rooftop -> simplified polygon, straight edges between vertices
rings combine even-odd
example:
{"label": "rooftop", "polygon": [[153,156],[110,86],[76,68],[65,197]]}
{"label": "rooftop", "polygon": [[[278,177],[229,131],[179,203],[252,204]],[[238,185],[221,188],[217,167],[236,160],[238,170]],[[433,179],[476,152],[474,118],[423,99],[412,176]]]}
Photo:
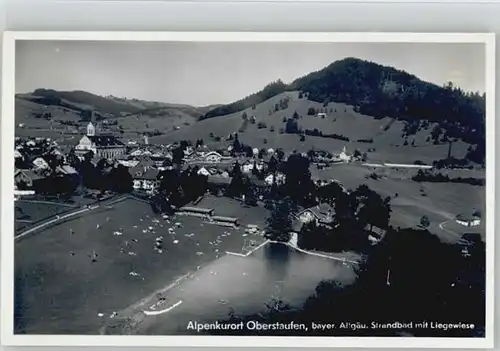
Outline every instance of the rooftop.
{"label": "rooftop", "polygon": [[98,146],[104,147],[119,146],[124,146],[123,141],[122,143],[119,139],[112,135],[98,135],[96,136],[88,136],[89,139]]}

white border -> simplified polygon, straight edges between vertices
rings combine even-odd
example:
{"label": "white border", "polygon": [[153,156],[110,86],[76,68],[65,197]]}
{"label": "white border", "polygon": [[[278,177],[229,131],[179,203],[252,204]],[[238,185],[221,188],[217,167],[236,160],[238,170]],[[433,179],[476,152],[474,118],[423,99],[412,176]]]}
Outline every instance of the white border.
{"label": "white border", "polygon": [[[465,33],[317,33],[212,32],[5,32],[3,40],[1,146],[1,203],[0,220],[2,232],[1,247],[1,340],[3,345],[16,346],[189,346],[277,347],[388,347],[492,348],[494,341],[494,251],[495,159],[495,35],[490,33],[469,34]],[[486,338],[388,338],[368,337],[364,338],[344,337],[285,337],[168,336],[99,336],[13,335],[14,251],[14,215],[13,198],[14,180],[10,170],[14,169],[13,147],[14,143],[15,45],[15,40],[77,40],[108,41],[193,41],[216,42],[318,42],[403,43],[407,42],[432,43],[484,43],[486,47],[486,149],[487,153],[486,158],[486,243],[487,258],[486,267],[487,272],[486,289]]]}

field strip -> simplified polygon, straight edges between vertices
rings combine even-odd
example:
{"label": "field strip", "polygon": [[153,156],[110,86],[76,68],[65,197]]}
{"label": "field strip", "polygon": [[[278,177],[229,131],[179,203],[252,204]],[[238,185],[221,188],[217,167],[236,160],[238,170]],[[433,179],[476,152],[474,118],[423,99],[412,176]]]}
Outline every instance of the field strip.
{"label": "field strip", "polygon": [[290,247],[302,253],[310,255],[328,259],[344,262],[345,263],[358,264],[358,262],[345,259],[346,258],[340,258],[332,256],[321,254],[305,250],[302,249],[297,247],[290,244],[286,244]]}
{"label": "field strip", "polygon": [[[49,221],[36,226],[25,231],[21,233],[14,237],[14,241],[21,238],[39,229],[57,222],[80,214],[88,211],[97,209],[102,206],[99,204],[94,205],[88,205],[88,207],[82,209],[74,212],[68,213],[64,215],[61,215]],[[130,196],[126,195],[109,202],[110,203],[104,203],[109,206],[110,205],[118,203],[130,198]]]}
{"label": "field strip", "polygon": [[267,244],[270,243],[270,240],[267,240],[265,241],[261,244],[249,252],[245,255],[243,256],[247,257],[249,256]]}
{"label": "field strip", "polygon": [[237,253],[226,251],[226,254],[234,256],[243,257],[248,257],[245,254]]}
{"label": "field strip", "polygon": [[147,316],[151,316],[160,315],[168,312],[172,310],[181,304],[182,304],[183,301],[181,300],[179,301],[173,305],[163,310],[157,311],[143,311],[143,313]]}
{"label": "field strip", "polygon": [[43,223],[20,234],[14,237],[15,240],[19,239],[31,233],[32,232],[51,224],[55,223],[58,221],[77,215],[86,212],[93,208],[84,208],[84,209],[61,216],[47,222]]}
{"label": "field strip", "polygon": [[21,199],[16,201],[19,203],[27,203],[40,204],[55,205],[65,207],[76,208],[79,206],[75,205],[67,204],[56,202],[47,201],[39,200],[25,200]]}
{"label": "field strip", "polygon": [[268,240],[269,243],[280,244],[285,245],[293,249],[305,254],[322,258],[339,261],[345,263],[358,264],[359,262],[354,261],[346,259],[347,258],[341,258],[323,254],[305,250],[298,247],[289,243],[287,243],[276,241],[272,241]]}

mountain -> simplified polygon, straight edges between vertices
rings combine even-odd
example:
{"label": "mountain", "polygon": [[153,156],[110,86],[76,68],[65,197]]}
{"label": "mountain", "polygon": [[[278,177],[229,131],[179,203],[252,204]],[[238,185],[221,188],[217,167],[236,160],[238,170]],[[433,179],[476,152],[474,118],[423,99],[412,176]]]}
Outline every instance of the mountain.
{"label": "mountain", "polygon": [[177,104],[171,104],[160,102],[121,98],[113,96],[107,96],[105,97],[83,91],[59,91],[48,89],[38,89],[28,94],[17,94],[16,98],[42,105],[49,106],[58,106],[83,113],[87,111],[92,111],[96,114],[105,117],[121,117],[144,114],[162,116],[162,112],[170,110],[175,110],[197,118],[207,112],[212,107],[201,107],[199,108],[187,105]]}
{"label": "mountain", "polygon": [[387,117],[406,122],[410,125],[409,130],[418,129],[420,123],[436,123],[444,130],[446,137],[460,139],[470,144],[484,144],[485,132],[485,96],[474,93],[467,93],[451,84],[442,87],[422,80],[404,71],[355,58],[347,58],[335,62],[321,70],[297,79],[290,84],[279,81],[270,84],[260,91],[234,103],[218,107],[206,113],[202,119],[217,117],[241,111],[263,102],[274,96],[285,92],[298,91],[309,100],[325,105],[330,102],[343,103],[354,107],[355,111],[379,119]]}

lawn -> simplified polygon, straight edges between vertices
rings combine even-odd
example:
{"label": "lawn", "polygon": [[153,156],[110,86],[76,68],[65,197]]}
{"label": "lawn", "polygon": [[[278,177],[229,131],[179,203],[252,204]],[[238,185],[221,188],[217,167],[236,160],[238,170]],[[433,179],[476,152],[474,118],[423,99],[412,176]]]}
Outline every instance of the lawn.
{"label": "lawn", "polygon": [[70,211],[76,208],[72,205],[61,204],[26,200],[17,200],[15,203],[15,226],[16,232],[21,229],[52,216]]}
{"label": "lawn", "polygon": [[[107,208],[103,207],[78,218],[57,225],[15,243],[15,333],[97,333],[103,321],[97,313],[111,314],[168,285],[177,278],[214,260],[227,251],[241,252],[248,237],[244,237],[242,228],[238,231],[204,223],[200,219],[188,217],[172,218],[169,223],[160,217],[155,217],[148,204],[129,199]],[[154,250],[155,240],[159,235],[164,237],[162,254]],[[182,227],[169,232],[176,222],[182,223]],[[93,253],[97,254],[96,261],[92,262]],[[122,235],[113,235],[119,231]]]}

